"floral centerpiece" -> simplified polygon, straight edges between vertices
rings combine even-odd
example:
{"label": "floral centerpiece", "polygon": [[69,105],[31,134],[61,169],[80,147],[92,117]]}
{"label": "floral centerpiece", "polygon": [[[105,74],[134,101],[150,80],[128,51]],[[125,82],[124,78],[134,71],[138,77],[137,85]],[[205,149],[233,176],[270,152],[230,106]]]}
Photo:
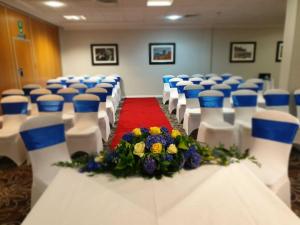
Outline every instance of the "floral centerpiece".
{"label": "floral centerpiece", "polygon": [[212,148],[204,144],[201,144],[190,137],[183,135],[175,129],[170,132],[166,127],[150,127],[149,129],[145,128],[136,128],[131,132],[124,134],[119,144],[112,150],[104,150],[98,155],[89,155],[74,159],[70,162],[59,162],[55,164],[59,166],[78,168],[80,172],[87,172],[91,175],[102,173],[110,173],[117,177],[139,176],[160,178],[163,176],[171,176],[182,169],[191,170],[205,164],[210,164],[227,165],[248,157],[248,152],[241,154],[235,146],[227,149],[222,146]]}

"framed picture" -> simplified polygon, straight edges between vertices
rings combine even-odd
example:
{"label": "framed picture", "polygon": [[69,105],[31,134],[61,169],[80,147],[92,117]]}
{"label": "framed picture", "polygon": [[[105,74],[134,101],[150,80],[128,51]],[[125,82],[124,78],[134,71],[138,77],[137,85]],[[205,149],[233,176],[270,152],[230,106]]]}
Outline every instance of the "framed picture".
{"label": "framed picture", "polygon": [[230,45],[230,62],[233,63],[244,63],[255,62],[256,50],[256,42],[231,42]]}
{"label": "framed picture", "polygon": [[161,64],[175,64],[176,48],[176,44],[174,43],[150,43],[149,46],[149,63],[150,65]]}
{"label": "framed picture", "polygon": [[118,46],[117,44],[91,44],[91,49],[92,65],[119,65]]}
{"label": "framed picture", "polygon": [[278,41],[277,43],[276,52],[276,56],[275,60],[276,62],[280,62],[282,61],[283,51],[283,43],[282,41]]}

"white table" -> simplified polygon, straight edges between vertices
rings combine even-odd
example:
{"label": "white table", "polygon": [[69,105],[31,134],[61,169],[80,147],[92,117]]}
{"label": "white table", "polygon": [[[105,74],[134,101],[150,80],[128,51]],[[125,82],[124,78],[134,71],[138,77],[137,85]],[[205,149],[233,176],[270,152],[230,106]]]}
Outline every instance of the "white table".
{"label": "white table", "polygon": [[184,171],[171,178],[164,178],[160,180],[146,180],[140,177],[123,179],[116,179],[107,175],[98,175],[94,177],[89,177],[74,170],[68,169],[62,169],[23,222],[23,225],[115,225],[119,224],[128,225],[181,225],[185,224],[220,225],[300,225],[300,220],[282,201],[262,183],[242,164],[233,164],[227,167],[213,166],[204,166],[192,171]]}

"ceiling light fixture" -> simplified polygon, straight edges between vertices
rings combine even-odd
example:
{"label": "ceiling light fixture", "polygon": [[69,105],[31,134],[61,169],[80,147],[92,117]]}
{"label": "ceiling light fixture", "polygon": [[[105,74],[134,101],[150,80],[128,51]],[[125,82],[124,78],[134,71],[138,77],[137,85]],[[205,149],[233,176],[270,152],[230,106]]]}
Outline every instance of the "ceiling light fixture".
{"label": "ceiling light fixture", "polygon": [[61,7],[65,5],[63,2],[57,1],[45,1],[44,4],[50,7],[57,8]]}
{"label": "ceiling light fixture", "polygon": [[67,20],[74,20],[75,21],[86,20],[86,17],[82,15],[64,15],[63,17]]}
{"label": "ceiling light fixture", "polygon": [[171,6],[173,4],[173,0],[148,0],[147,2],[147,6],[150,7],[156,7]]}
{"label": "ceiling light fixture", "polygon": [[181,19],[184,17],[182,15],[178,15],[174,14],[175,15],[170,15],[166,16],[166,19],[174,21],[177,20]]}

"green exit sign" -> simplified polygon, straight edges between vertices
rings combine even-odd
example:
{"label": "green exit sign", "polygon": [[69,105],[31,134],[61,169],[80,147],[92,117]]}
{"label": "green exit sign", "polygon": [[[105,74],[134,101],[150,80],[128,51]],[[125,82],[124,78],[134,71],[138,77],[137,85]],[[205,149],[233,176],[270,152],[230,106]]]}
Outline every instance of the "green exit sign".
{"label": "green exit sign", "polygon": [[17,20],[18,33],[18,37],[24,39],[25,39],[24,29],[23,25],[23,21],[19,20],[18,22]]}

